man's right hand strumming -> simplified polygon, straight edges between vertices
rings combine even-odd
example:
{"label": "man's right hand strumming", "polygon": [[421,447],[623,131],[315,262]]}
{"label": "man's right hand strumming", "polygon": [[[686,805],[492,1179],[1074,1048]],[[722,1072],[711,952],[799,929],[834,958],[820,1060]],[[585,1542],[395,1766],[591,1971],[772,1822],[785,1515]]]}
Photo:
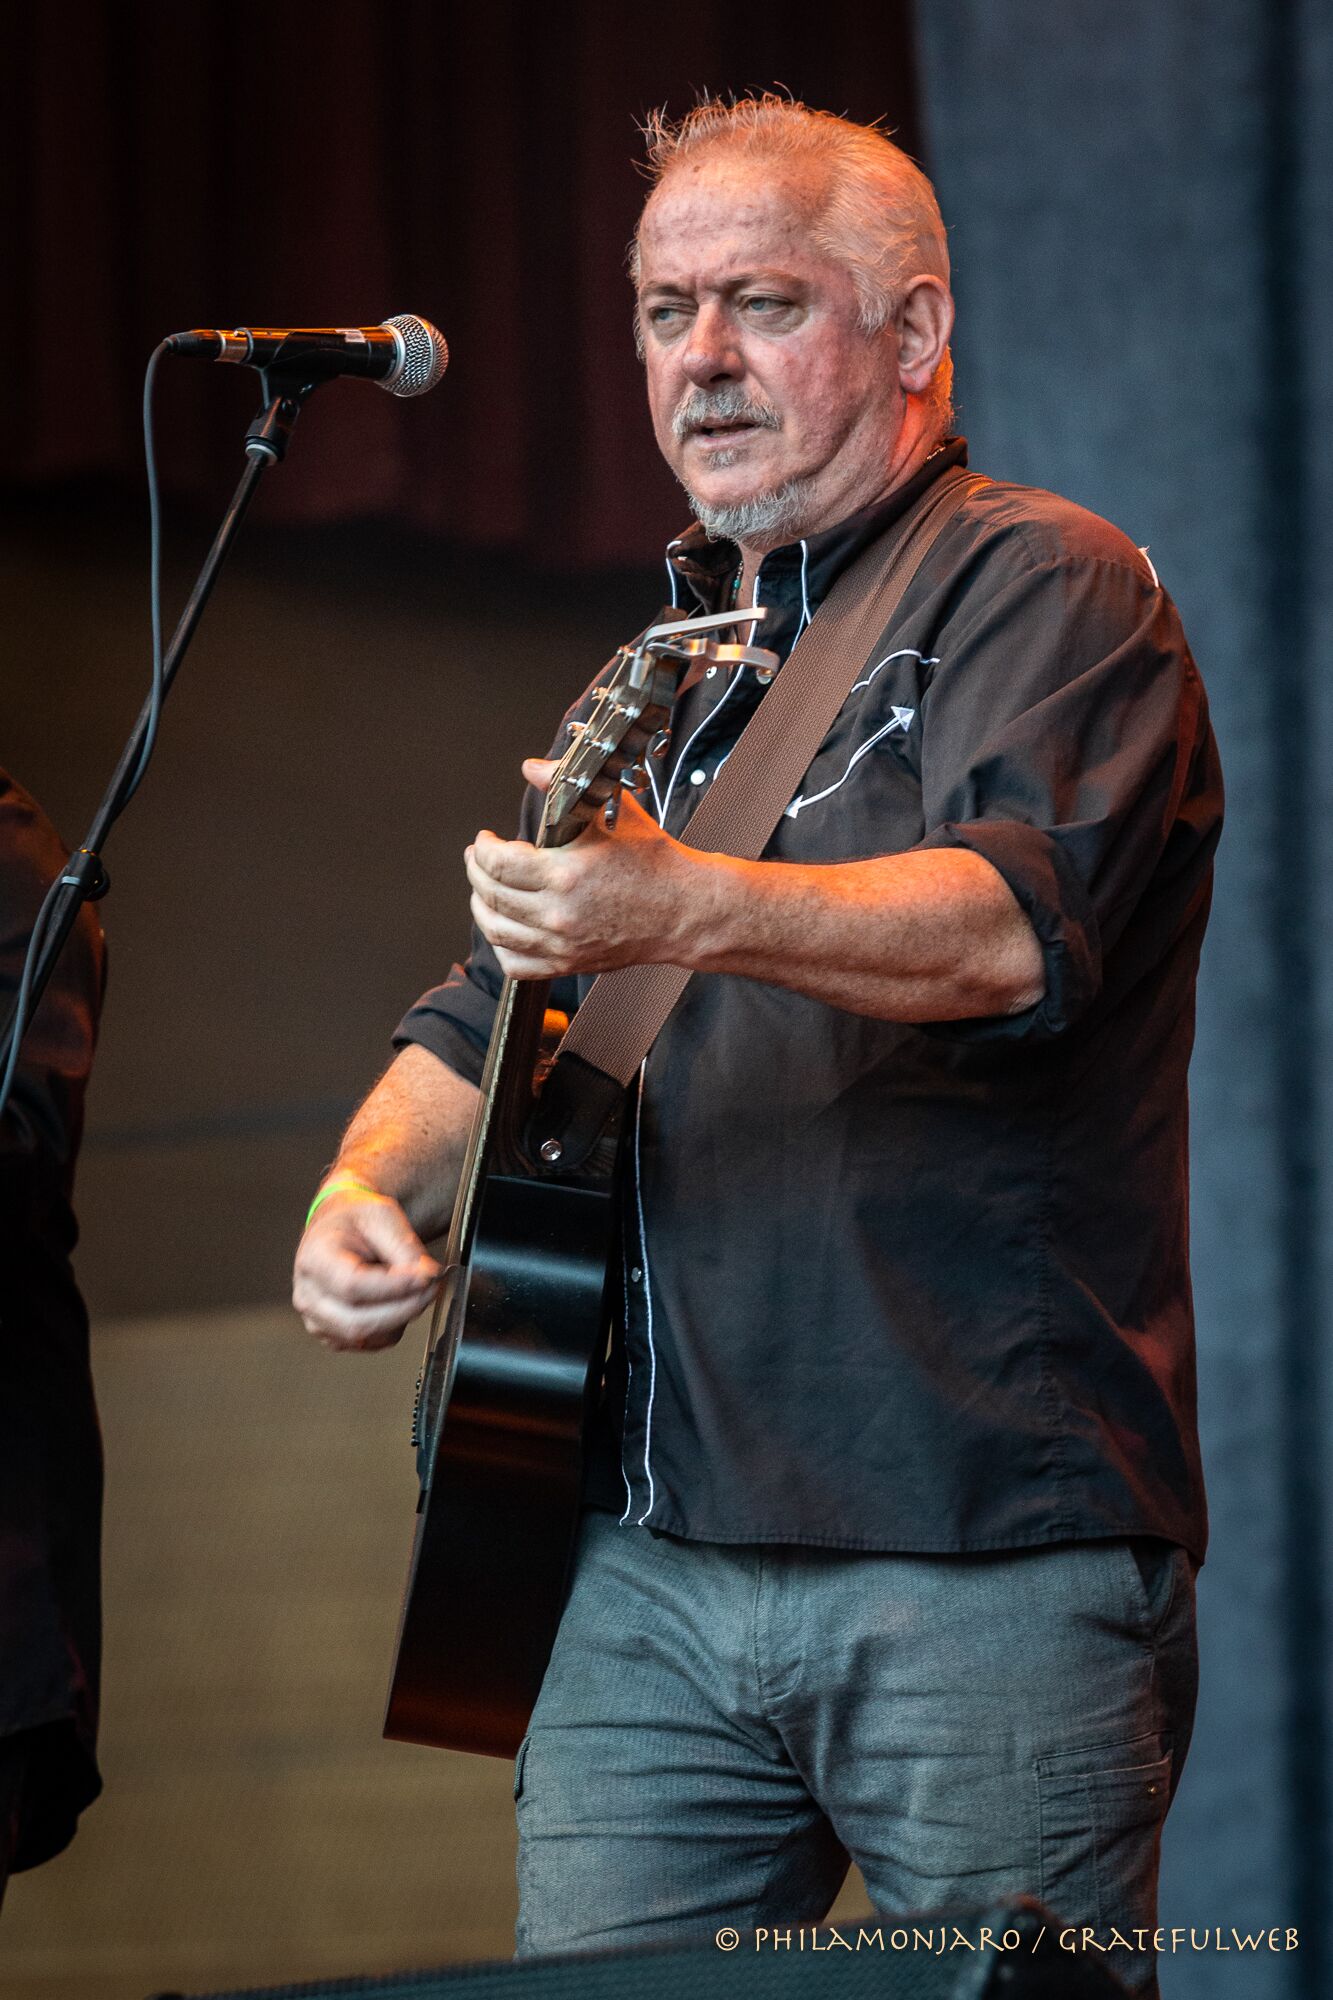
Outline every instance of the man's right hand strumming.
{"label": "man's right hand strumming", "polygon": [[422,1241],[445,1228],[477,1100],[477,1090],[420,1045],[405,1047],[352,1119],[337,1161],[316,1193],[295,1257],[292,1302],[308,1330],[332,1351],[371,1350],[390,1346],[435,1297],[443,1272]]}
{"label": "man's right hand strumming", "polygon": [[350,1179],[330,1193],[311,1218],[298,1246],[294,1267],[293,1304],[308,1330],[331,1350],[376,1349],[392,1345],[435,1295],[443,1272],[440,1264],[429,1255],[398,1202]]}

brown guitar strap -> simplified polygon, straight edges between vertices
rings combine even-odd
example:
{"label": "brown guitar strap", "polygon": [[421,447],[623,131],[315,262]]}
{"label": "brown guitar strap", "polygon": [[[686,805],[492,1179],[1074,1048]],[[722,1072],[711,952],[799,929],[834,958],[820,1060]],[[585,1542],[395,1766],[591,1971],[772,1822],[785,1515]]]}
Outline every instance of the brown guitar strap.
{"label": "brown guitar strap", "polygon": [[[886,630],[923,558],[962,503],[988,480],[953,467],[940,475],[903,518],[865,550],[835,583],[757,707],[707,794],[688,822],[680,839],[695,848],[751,860],[760,857],[879,636]],[[578,1009],[556,1055],[574,1057],[627,1085],[650,1049],[692,974],[686,968],[654,964],[626,967],[599,976]]]}

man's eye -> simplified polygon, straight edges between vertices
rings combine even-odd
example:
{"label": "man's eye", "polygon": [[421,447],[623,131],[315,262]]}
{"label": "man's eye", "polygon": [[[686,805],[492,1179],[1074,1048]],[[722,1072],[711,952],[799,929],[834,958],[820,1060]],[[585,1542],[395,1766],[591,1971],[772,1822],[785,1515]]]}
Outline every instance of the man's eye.
{"label": "man's eye", "polygon": [[756,295],[747,298],[744,302],[746,311],[753,315],[761,316],[782,310],[787,304],[786,300],[766,295]]}
{"label": "man's eye", "polygon": [[660,305],[649,308],[647,315],[650,324],[661,326],[668,326],[681,317],[683,309],[678,306]]}

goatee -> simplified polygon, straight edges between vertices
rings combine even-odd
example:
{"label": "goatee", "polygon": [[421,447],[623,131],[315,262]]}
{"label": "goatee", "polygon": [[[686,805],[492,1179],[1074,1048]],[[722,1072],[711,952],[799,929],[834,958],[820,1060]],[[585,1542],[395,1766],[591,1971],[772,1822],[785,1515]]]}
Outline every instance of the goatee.
{"label": "goatee", "polygon": [[696,517],[710,538],[749,542],[779,538],[772,545],[791,539],[803,518],[808,518],[812,501],[811,480],[793,477],[775,490],[733,504],[713,505],[686,486],[686,491]]}

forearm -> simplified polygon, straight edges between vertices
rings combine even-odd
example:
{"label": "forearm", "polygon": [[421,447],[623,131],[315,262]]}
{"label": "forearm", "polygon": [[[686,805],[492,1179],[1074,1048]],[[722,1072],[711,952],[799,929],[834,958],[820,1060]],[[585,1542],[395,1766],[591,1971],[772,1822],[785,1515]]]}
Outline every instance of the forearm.
{"label": "forearm", "polygon": [[478,1095],[477,1090],[419,1044],[410,1044],[402,1050],[352,1118],[330,1173],[350,1173],[399,1203],[423,1241],[437,1235],[447,1226]]}
{"label": "forearm", "polygon": [[689,962],[693,969],[737,974],[781,985],[853,1012],[907,1022],[972,1018],[1018,1012],[1040,1000],[1045,984],[1041,953],[1031,926],[1006,883],[989,863],[966,849],[928,849],[856,862],[816,865],[742,861],[707,855],[689,901]]}
{"label": "forearm", "polygon": [[[743,861],[676,842],[628,796],[613,834],[596,820],[568,846],[545,850],[482,832],[466,855],[473,914],[507,976],[529,978],[604,971],[631,964],[665,963],[779,984],[850,1011],[909,1023],[1018,1013],[1041,999],[1044,989],[1043,958],[1029,921],[998,870],[965,848],[916,849],[862,861],[815,865]],[[533,783],[547,776],[548,766],[531,761],[523,768]]]}

